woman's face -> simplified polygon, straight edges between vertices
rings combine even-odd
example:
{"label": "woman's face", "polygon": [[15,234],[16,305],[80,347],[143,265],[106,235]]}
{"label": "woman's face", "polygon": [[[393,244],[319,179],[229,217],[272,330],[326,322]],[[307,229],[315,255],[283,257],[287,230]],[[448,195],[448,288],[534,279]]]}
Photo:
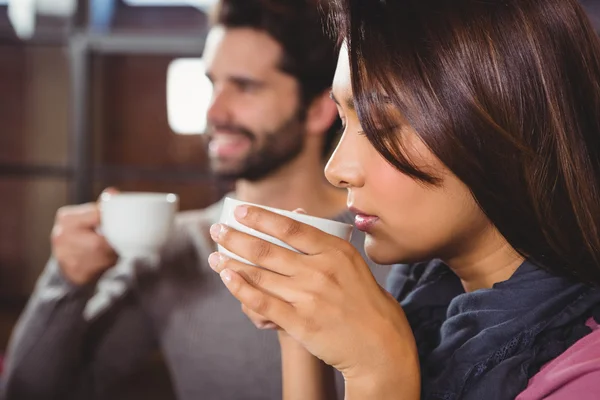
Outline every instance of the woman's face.
{"label": "woman's face", "polygon": [[482,237],[491,225],[473,198],[468,188],[439,161],[406,123],[402,124],[402,116],[390,106],[389,113],[395,113],[399,124],[397,132],[405,148],[405,154],[418,168],[439,178],[442,184],[433,186],[418,181],[396,169],[381,156],[362,133],[362,128],[354,108],[347,49],[345,45],[341,49],[333,85],[332,93],[345,127],[342,138],[326,168],[326,175],[331,184],[348,189],[348,204],[357,214],[357,227],[366,232],[365,249],[368,256],[377,263],[383,264],[416,262],[437,258],[450,262],[476,250]]}

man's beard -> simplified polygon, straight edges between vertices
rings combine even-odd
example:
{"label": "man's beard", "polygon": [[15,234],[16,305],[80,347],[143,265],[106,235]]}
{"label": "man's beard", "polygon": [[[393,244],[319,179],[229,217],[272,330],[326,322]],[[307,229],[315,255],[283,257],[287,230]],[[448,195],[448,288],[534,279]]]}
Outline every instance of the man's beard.
{"label": "man's beard", "polygon": [[[217,158],[211,158],[211,168],[215,175],[224,179],[258,181],[268,176],[293,160],[301,153],[304,147],[304,118],[302,113],[297,113],[270,132],[260,135],[256,135],[251,131],[241,126],[229,124],[213,125],[211,129],[242,135],[250,140],[251,146],[249,153],[234,166],[230,168],[221,168],[222,161]],[[257,139],[262,135],[262,140]]]}

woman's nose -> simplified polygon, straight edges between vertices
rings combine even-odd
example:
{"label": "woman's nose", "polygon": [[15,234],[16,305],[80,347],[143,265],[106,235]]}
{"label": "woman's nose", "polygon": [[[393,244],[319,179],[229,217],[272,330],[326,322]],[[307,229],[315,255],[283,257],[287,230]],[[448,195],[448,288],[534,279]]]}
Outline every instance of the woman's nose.
{"label": "woman's nose", "polygon": [[364,185],[364,178],[363,167],[361,163],[361,154],[360,143],[356,142],[357,136],[344,132],[335,150],[329,160],[325,168],[325,173],[326,177],[331,184],[339,188],[360,187]]}

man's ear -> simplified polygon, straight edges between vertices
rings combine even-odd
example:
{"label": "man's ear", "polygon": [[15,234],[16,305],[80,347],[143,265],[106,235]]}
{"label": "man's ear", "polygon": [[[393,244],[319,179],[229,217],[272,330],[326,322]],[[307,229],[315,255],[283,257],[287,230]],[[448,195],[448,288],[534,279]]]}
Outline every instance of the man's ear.
{"label": "man's ear", "polygon": [[306,131],[308,135],[316,135],[320,136],[325,134],[336,120],[338,118],[338,114],[336,106],[329,94],[329,89],[323,92],[313,100],[308,109],[306,117]]}

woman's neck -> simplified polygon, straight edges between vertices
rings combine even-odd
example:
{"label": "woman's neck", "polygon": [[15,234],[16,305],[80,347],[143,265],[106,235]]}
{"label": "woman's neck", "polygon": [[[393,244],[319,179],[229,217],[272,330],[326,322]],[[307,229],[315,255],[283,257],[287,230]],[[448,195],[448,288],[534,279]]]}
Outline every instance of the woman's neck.
{"label": "woman's neck", "polygon": [[497,230],[495,227],[489,227],[477,237],[472,245],[468,247],[469,250],[445,261],[453,271],[461,280],[463,286],[466,292],[471,292],[479,289],[490,288],[496,283],[505,281],[509,279],[524,261],[524,257],[515,250]]}

